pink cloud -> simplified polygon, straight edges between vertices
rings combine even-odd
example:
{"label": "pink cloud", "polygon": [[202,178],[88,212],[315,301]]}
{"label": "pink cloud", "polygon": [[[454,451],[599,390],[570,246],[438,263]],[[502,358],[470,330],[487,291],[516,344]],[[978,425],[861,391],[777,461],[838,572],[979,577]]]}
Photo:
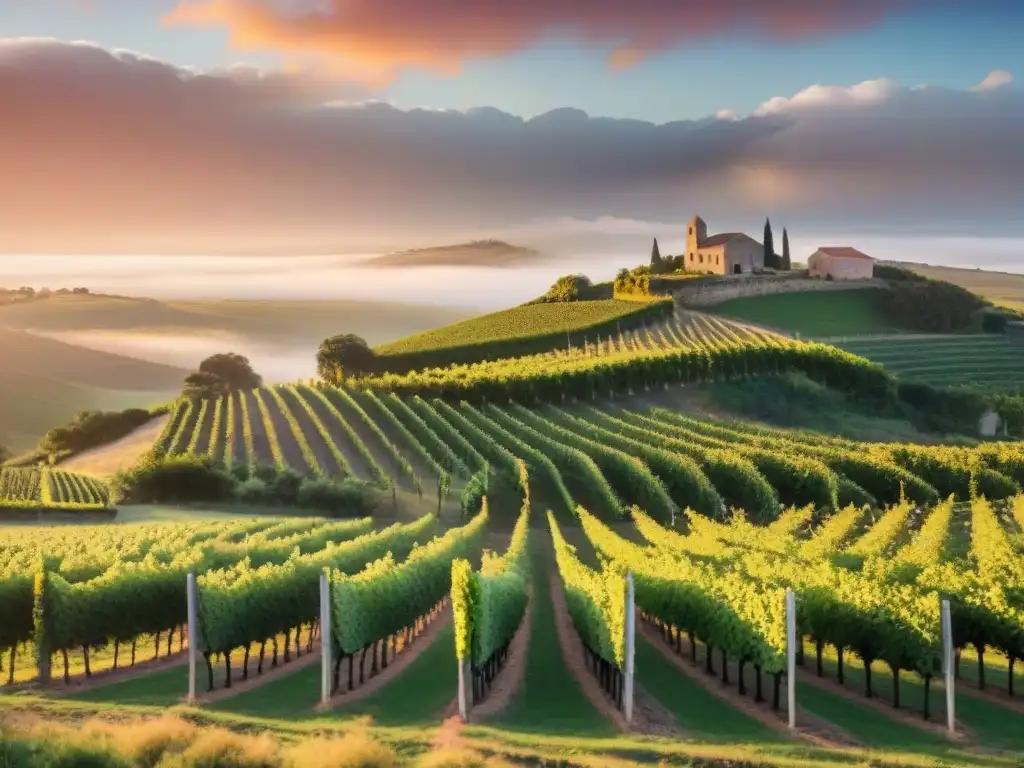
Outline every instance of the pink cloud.
{"label": "pink cloud", "polygon": [[655,52],[711,36],[733,33],[748,33],[780,41],[846,33],[877,25],[888,15],[911,5],[912,0],[701,0],[365,0],[300,0],[287,4],[265,0],[184,0],[163,19],[166,24],[224,27],[229,31],[231,43],[236,49],[277,51],[292,55],[324,57],[345,73],[381,78],[403,67],[418,67],[451,74],[466,60],[500,57],[528,47],[555,33],[613,50],[609,62],[614,67],[629,66]]}

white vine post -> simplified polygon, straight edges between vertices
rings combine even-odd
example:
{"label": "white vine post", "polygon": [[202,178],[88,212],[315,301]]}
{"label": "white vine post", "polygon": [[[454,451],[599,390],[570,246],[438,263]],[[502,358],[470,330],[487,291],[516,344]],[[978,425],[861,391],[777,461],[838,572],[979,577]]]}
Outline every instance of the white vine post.
{"label": "white vine post", "polygon": [[790,728],[796,728],[796,652],[797,648],[796,613],[796,596],[791,588],[787,588],[786,595],[787,652],[787,681],[788,695],[787,704],[789,723]]}
{"label": "white vine post", "polygon": [[196,678],[197,658],[199,650],[198,613],[196,576],[194,572],[188,572],[187,577],[187,617],[188,639],[188,696],[186,701],[190,704],[194,704],[196,700]]}
{"label": "white vine post", "polygon": [[325,569],[319,576],[320,598],[321,665],[321,704],[327,704],[331,694],[331,680],[332,627],[331,612],[330,587],[327,571]]}
{"label": "white vine post", "polygon": [[634,690],[635,638],[635,591],[632,573],[627,573],[626,580],[626,602],[624,660],[624,682],[623,701],[624,715],[627,723],[632,725]]}
{"label": "white vine post", "polygon": [[944,678],[946,701],[947,728],[951,733],[955,732],[955,700],[954,681],[955,673],[950,602],[944,598],[941,603],[942,653],[942,670]]}

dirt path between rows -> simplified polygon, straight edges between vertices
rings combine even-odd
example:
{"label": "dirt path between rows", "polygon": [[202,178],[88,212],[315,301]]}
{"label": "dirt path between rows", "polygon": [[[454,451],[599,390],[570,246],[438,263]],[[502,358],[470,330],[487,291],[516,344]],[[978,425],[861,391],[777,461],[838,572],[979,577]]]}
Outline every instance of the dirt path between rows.
{"label": "dirt path between rows", "polygon": [[525,676],[528,652],[532,628],[532,619],[534,607],[534,602],[532,594],[528,600],[523,618],[509,646],[505,665],[498,674],[491,689],[484,700],[472,708],[469,713],[471,721],[484,720],[498,715],[506,708],[521,685]]}
{"label": "dirt path between rows", "polygon": [[639,687],[634,687],[633,725],[629,726],[623,714],[605,693],[587,666],[585,655],[577,633],[571,622],[561,584],[557,574],[549,574],[549,586],[554,612],[555,625],[563,660],[567,669],[577,681],[585,696],[597,710],[623,732],[635,732],[679,738],[685,738],[686,734],[680,727],[673,716]]}
{"label": "dirt path between rows", "polygon": [[[317,705],[317,711],[325,711],[358,702],[372,695],[389,683],[416,660],[434,641],[438,635],[452,620],[451,604],[446,600],[439,613],[435,615],[424,632],[413,640],[411,644],[401,650],[398,654],[388,661],[388,667],[356,688],[352,691],[341,691],[346,685],[346,681],[342,679],[339,692],[335,693],[326,705]],[[342,663],[343,670],[346,662]]]}
{"label": "dirt path between rows", "polygon": [[[687,641],[681,641],[682,655],[668,647],[664,638],[657,629],[646,622],[637,620],[637,631],[657,649],[660,654],[675,667],[711,695],[788,739],[798,738],[822,747],[833,748],[862,746],[857,740],[837,726],[798,708],[796,733],[789,728],[787,714],[781,709],[777,712],[771,709],[770,701],[759,703],[754,700],[752,692],[749,696],[740,696],[737,690],[721,685],[718,676],[713,677],[703,671],[704,655],[699,652],[697,666],[689,661],[690,647]],[[738,679],[738,666],[730,663],[729,671],[733,682]],[[745,678],[749,685],[748,690],[753,691],[753,681]],[[748,665],[745,670],[748,674],[753,671]],[[720,662],[714,666],[720,671]]]}

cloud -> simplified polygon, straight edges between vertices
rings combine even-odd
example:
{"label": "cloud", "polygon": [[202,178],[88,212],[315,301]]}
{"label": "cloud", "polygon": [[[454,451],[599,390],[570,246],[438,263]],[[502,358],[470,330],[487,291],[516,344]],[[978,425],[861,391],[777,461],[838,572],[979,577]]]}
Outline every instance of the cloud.
{"label": "cloud", "polygon": [[182,0],[164,19],[165,24],[225,27],[235,49],[277,51],[306,58],[312,53],[328,58],[339,71],[366,77],[384,77],[403,67],[425,68],[450,75],[466,60],[494,58],[521,50],[556,34],[612,50],[608,62],[615,67],[630,66],[654,52],[726,33],[750,33],[779,42],[852,32],[880,23],[886,16],[914,4],[912,0],[738,0],[630,0],[412,0],[296,0],[287,4],[272,0]]}
{"label": "cloud", "polygon": [[982,91],[999,89],[1011,85],[1014,81],[1014,77],[1009,71],[997,69],[990,72],[974,89]]}
{"label": "cloud", "polygon": [[403,110],[377,102],[351,103],[361,95],[360,87],[294,73],[232,68],[210,73],[184,69],[137,54],[49,40],[0,41],[0,101],[6,108],[0,126],[0,250],[15,253],[41,250],[163,252],[254,248],[291,252],[428,240],[455,232],[510,228],[534,219],[637,219],[681,222],[700,211],[714,230],[740,228],[756,233],[766,215],[797,225],[927,231],[1013,228],[1023,203],[1024,151],[1018,128],[1024,118],[1024,96],[1012,88],[983,92],[903,87],[882,79],[848,87],[813,86],[793,96],[769,100],[750,115],[662,124],[594,117],[567,107],[527,120],[487,107],[468,110]]}

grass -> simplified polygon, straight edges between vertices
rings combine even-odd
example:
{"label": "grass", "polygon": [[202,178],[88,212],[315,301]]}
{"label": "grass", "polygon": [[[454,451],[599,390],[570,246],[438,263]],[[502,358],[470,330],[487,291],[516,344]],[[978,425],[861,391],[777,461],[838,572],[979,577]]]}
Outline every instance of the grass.
{"label": "grass", "polygon": [[997,305],[1024,312],[1024,274],[999,272],[949,267],[942,267],[901,262],[900,266],[928,278],[945,281],[958,285],[979,295]]}
{"label": "grass", "polygon": [[609,299],[548,304],[529,304],[485,315],[418,334],[375,348],[376,353],[385,359],[386,369],[397,371],[539,353],[566,346],[572,333],[573,343],[582,344],[584,335],[613,332],[619,327],[631,327],[646,320],[651,321],[672,306],[670,301],[642,302]]}
{"label": "grass", "polygon": [[[1011,709],[961,692],[956,698],[957,720],[974,734],[980,744],[987,748],[1024,751],[1024,733],[1019,725],[1019,717]],[[901,707],[916,717],[920,717],[925,702],[923,682],[915,675],[903,673],[900,680]],[[886,703],[891,702],[894,680],[888,667],[879,661],[872,665],[872,685],[874,696]],[[848,653],[844,658],[845,687],[860,693],[864,692],[865,670],[863,662]],[[941,722],[944,715],[945,693],[940,681],[932,681],[929,705],[934,722]],[[828,648],[823,656],[826,676],[835,679],[837,665],[834,649]],[[808,668],[813,670],[814,658],[814,644],[804,643]]]}
{"label": "grass", "polygon": [[788,374],[782,376],[718,383],[708,389],[708,396],[718,410],[747,419],[753,419],[777,426],[799,428],[865,441],[881,441],[930,442],[911,422],[894,416],[887,416],[876,411],[868,412],[849,400],[841,393],[822,386],[801,375]]}
{"label": "grass", "polygon": [[675,668],[645,637],[638,633],[636,639],[636,682],[673,714],[681,727],[689,734],[701,740],[741,743],[765,743],[785,740],[780,734],[711,695],[697,683]]}
{"label": "grass", "polygon": [[900,333],[899,329],[893,326],[884,316],[879,301],[882,288],[852,288],[847,290],[795,292],[733,299],[708,308],[709,311],[807,337],[825,337],[847,335]]}
{"label": "grass", "polygon": [[492,720],[494,725],[519,732],[579,738],[607,737],[616,733],[615,728],[590,704],[573,675],[565,666],[555,627],[554,609],[548,585],[548,569],[554,567],[547,552],[541,552],[536,540],[532,545],[532,592],[533,608],[531,634],[528,649],[524,682],[504,711]]}
{"label": "grass", "polygon": [[1002,335],[979,334],[966,336],[924,336],[917,338],[889,339],[881,338],[854,340],[838,343],[842,348],[883,365],[895,375],[903,379],[941,386],[968,385],[983,387],[994,390],[1024,388],[1024,344]]}

